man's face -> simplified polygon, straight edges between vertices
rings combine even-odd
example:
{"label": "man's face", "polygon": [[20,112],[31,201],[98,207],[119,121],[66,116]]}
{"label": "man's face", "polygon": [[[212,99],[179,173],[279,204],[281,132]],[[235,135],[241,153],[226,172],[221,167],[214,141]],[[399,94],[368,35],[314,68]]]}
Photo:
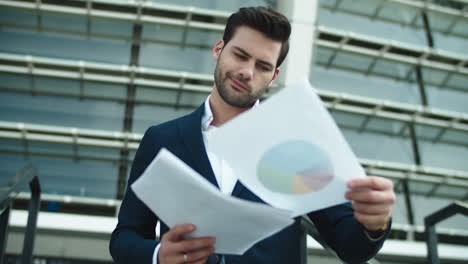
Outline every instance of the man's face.
{"label": "man's face", "polygon": [[213,49],[213,55],[217,62],[214,76],[216,88],[222,99],[231,106],[242,108],[250,107],[259,99],[276,78],[279,71],[276,67],[276,63],[281,49],[281,42],[269,39],[261,33],[255,30],[245,26],[240,26],[236,31],[232,39],[226,45],[222,40],[217,43]]}

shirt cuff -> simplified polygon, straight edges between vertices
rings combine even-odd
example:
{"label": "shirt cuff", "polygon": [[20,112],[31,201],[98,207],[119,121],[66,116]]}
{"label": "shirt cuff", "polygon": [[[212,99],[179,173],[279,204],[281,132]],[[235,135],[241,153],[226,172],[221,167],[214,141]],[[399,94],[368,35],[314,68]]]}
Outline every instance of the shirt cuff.
{"label": "shirt cuff", "polygon": [[161,244],[160,242],[155,248],[153,255],[153,262],[151,263],[155,264],[158,264],[158,254]]}

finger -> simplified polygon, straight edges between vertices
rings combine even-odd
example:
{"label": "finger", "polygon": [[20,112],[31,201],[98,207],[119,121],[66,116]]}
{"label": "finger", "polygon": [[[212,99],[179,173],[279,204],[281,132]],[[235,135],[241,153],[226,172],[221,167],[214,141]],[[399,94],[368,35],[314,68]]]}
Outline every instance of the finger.
{"label": "finger", "polygon": [[[183,262],[179,262],[180,258],[181,252],[174,249],[174,245],[178,242],[172,242],[168,240],[164,241],[161,241],[161,246],[158,253],[158,260],[161,261],[157,263],[181,263]],[[163,238],[164,240],[164,235]]]}
{"label": "finger", "polygon": [[214,237],[203,237],[201,238],[192,238],[177,242],[173,244],[173,249],[177,252],[188,252],[200,249],[214,247],[216,240]]}
{"label": "finger", "polygon": [[197,262],[204,259],[208,259],[209,256],[213,254],[215,250],[214,247],[209,247],[211,248],[206,248],[195,251],[194,251],[187,253],[186,252],[187,257],[187,261],[188,263]]}
{"label": "finger", "polygon": [[364,203],[381,204],[394,204],[396,199],[395,195],[393,191],[375,191],[371,190],[367,189],[369,190],[364,190],[350,191],[345,194],[345,198],[352,201]]}
{"label": "finger", "polygon": [[163,239],[165,239],[172,242],[178,241],[182,239],[183,235],[189,234],[195,230],[195,226],[192,224],[180,224],[182,225],[177,225],[173,227],[165,234],[164,233]]}
{"label": "finger", "polygon": [[352,205],[354,211],[362,214],[377,215],[383,214],[385,215],[390,213],[391,211],[391,205],[389,204],[373,204],[357,202],[353,202]]}
{"label": "finger", "polygon": [[385,229],[387,228],[390,216],[376,215],[371,215],[363,214],[356,212],[354,212],[355,217],[367,230],[372,231],[380,230]]}
{"label": "finger", "polygon": [[348,181],[348,188],[352,189],[363,188],[368,188],[378,190],[386,190],[393,189],[393,182],[390,180],[382,177],[372,176],[368,176],[364,178],[358,178]]}

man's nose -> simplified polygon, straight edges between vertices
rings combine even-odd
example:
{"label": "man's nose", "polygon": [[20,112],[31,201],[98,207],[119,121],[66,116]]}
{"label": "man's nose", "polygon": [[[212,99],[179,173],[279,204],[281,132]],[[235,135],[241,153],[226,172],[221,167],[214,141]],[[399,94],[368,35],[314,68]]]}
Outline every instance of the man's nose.
{"label": "man's nose", "polygon": [[254,63],[250,62],[245,62],[240,69],[238,75],[239,73],[239,78],[241,78],[243,80],[250,80],[253,76],[255,67]]}

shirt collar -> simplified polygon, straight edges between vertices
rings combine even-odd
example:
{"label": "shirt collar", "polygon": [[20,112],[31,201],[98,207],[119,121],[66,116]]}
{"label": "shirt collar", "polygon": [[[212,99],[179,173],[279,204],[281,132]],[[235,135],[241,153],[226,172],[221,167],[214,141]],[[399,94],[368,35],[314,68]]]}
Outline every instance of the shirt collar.
{"label": "shirt collar", "polygon": [[[207,131],[210,127],[213,120],[213,115],[209,101],[211,94],[210,94],[205,101],[204,106],[204,110],[205,110],[201,120],[202,124],[202,131]],[[259,101],[258,99],[252,107],[253,108],[257,107],[259,105]]]}
{"label": "shirt collar", "polygon": [[205,101],[204,106],[204,110],[205,110],[201,120],[202,120],[202,131],[207,131],[211,124],[213,120],[213,115],[209,101],[211,94],[210,94]]}

